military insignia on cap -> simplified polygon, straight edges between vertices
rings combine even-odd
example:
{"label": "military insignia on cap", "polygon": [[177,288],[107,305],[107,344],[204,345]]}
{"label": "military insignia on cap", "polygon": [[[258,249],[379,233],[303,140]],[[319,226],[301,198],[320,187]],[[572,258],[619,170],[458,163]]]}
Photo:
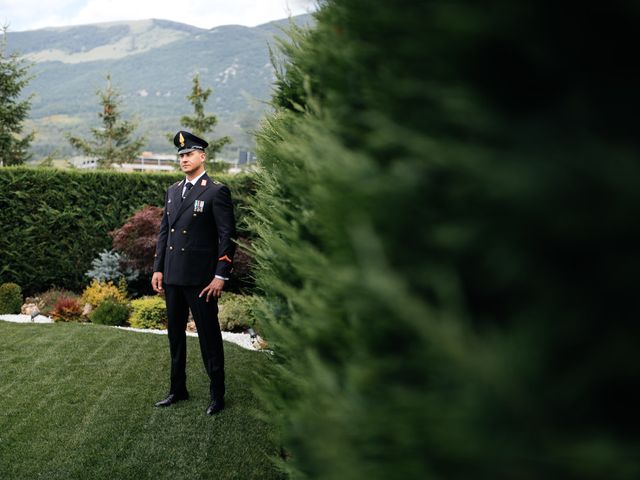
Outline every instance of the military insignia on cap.
{"label": "military insignia on cap", "polygon": [[178,131],[174,137],[173,141],[174,145],[178,148],[178,154],[186,153],[190,152],[194,150],[199,150],[204,151],[208,147],[208,143],[204,140],[196,136],[189,132],[185,131]]}

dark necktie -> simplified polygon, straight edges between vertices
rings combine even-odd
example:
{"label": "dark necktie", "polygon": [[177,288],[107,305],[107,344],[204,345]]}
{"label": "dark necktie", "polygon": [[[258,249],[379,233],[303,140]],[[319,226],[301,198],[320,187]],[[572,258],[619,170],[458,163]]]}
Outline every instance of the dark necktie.
{"label": "dark necktie", "polygon": [[193,186],[193,184],[189,182],[188,181],[185,185],[184,197],[183,195],[182,199],[184,200],[188,194],[190,190]]}

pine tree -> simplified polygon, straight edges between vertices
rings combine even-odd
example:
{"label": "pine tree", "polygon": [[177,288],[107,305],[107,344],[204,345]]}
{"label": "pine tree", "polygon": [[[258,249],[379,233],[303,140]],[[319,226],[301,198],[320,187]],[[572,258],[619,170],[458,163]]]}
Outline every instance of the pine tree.
{"label": "pine tree", "polygon": [[131,137],[137,126],[133,121],[120,120],[121,114],[118,108],[121,102],[119,93],[112,85],[111,76],[107,75],[107,84],[105,90],[97,92],[102,106],[102,112],[98,114],[103,124],[103,128],[92,128],[91,132],[94,138],[93,140],[87,140],[69,135],[68,139],[72,146],[88,156],[96,157],[98,162],[98,168],[106,169],[111,168],[112,164],[126,162],[134,158],[143,146],[145,141],[144,136],[133,140]]}
{"label": "pine tree", "polygon": [[23,163],[31,156],[27,152],[30,143],[35,136],[33,132],[23,136],[23,122],[27,118],[30,108],[30,98],[20,100],[22,91],[31,79],[29,72],[30,65],[19,58],[18,53],[7,53],[7,26],[2,29],[0,41],[0,166],[18,165]]}
{"label": "pine tree", "polygon": [[[209,170],[219,172],[225,170],[227,166],[225,162],[215,162],[216,154],[220,152],[225,145],[229,144],[232,140],[228,135],[215,140],[210,140],[206,138],[207,134],[213,131],[218,121],[216,115],[206,115],[204,109],[206,103],[212,92],[211,88],[202,89],[199,77],[197,73],[193,78],[193,86],[190,94],[186,97],[194,108],[194,114],[191,116],[183,116],[181,119],[181,125],[195,135],[208,141],[209,145],[206,150],[207,158],[207,166]],[[170,138],[172,142],[174,134],[170,134]]]}

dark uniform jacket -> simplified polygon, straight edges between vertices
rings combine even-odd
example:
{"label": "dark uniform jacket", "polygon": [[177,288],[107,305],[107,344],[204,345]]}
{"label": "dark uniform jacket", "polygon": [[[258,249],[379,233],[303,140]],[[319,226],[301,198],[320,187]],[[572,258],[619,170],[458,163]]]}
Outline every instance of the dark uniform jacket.
{"label": "dark uniform jacket", "polygon": [[181,197],[185,179],[167,188],[165,199],[165,206],[155,253],[154,272],[163,272],[163,283],[171,285],[204,285],[210,283],[216,274],[227,278],[231,272],[235,248],[233,240],[236,234],[234,213],[229,189],[225,185],[212,181],[205,173],[191,189],[183,201]]}

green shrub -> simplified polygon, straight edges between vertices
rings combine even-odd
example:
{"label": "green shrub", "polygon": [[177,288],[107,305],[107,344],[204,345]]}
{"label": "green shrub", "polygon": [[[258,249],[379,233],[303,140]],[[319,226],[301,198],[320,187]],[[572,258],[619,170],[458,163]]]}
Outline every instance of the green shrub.
{"label": "green shrub", "polygon": [[0,314],[20,314],[23,300],[20,286],[14,283],[5,283],[0,286]]}
{"label": "green shrub", "polygon": [[[177,180],[183,178],[182,174],[130,173],[103,171],[84,171],[21,167],[0,168],[0,224],[3,228],[0,237],[0,255],[2,262],[0,273],[0,283],[9,282],[19,283],[28,296],[54,285],[76,291],[82,290],[86,282],[85,272],[89,271],[98,253],[112,248],[112,240],[107,233],[122,226],[125,220],[144,205],[163,206],[165,190]],[[252,193],[253,184],[250,175],[223,175],[216,178],[228,185],[233,195],[240,234],[244,235],[242,228],[243,207]],[[28,199],[29,208],[26,212],[23,207]],[[16,218],[16,211],[25,213]]]}
{"label": "green shrub", "polygon": [[166,328],[167,322],[167,314],[165,300],[159,296],[149,296],[134,300],[131,303],[132,314],[129,320],[130,325],[135,328],[154,329],[161,329]]}
{"label": "green shrub", "polygon": [[256,317],[254,312],[259,301],[258,297],[251,295],[241,295],[228,292],[224,292],[219,301],[219,311],[218,318],[221,330],[228,331],[242,331],[250,327],[255,329]]}
{"label": "green shrub", "polygon": [[100,303],[96,309],[92,311],[89,317],[92,322],[98,324],[120,326],[124,325],[129,318],[130,312],[129,306],[123,303],[117,301],[111,298],[108,298]]}

